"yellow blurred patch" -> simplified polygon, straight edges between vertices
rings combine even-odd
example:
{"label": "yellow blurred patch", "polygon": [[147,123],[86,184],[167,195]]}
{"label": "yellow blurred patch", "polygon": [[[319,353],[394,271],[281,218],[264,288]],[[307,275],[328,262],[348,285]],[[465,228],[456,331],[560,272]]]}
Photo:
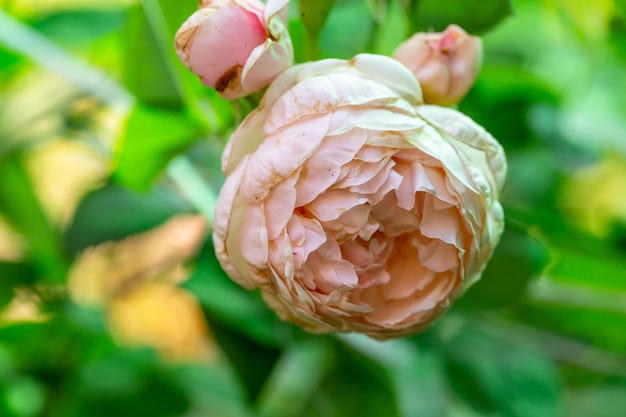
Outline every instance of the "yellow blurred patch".
{"label": "yellow blurred patch", "polygon": [[24,322],[43,322],[49,319],[49,315],[42,314],[39,307],[40,303],[40,299],[38,295],[31,291],[21,289],[15,291],[15,295],[11,302],[6,307],[0,311],[0,325]]}
{"label": "yellow blurred patch", "polygon": [[202,311],[195,298],[189,293],[170,284],[162,283],[149,283],[133,290],[118,298],[113,299],[109,305],[108,314],[109,325],[113,336],[121,345],[138,346],[150,346],[156,349],[169,359],[182,360],[211,359],[216,353],[213,345],[208,342],[209,332]]}
{"label": "yellow blurred patch", "polygon": [[86,0],[0,0],[0,4],[18,15],[35,15],[46,14],[65,10],[82,9],[112,9],[131,6],[130,5],[136,4],[141,0],[110,0],[106,1]]}
{"label": "yellow blurred patch", "polygon": [[194,254],[203,242],[207,232],[207,223],[201,215],[186,215],[173,218],[161,226],[145,233],[132,236],[117,242],[108,242],[86,249],[73,264],[69,272],[68,285],[70,296],[78,303],[94,306],[104,306],[110,300],[149,282],[179,283],[188,277],[182,263]]}
{"label": "yellow blurred patch", "polygon": [[558,6],[579,30],[583,32],[586,37],[596,40],[601,40],[605,39],[608,33],[611,20],[615,12],[615,5],[613,0],[596,0],[592,1],[586,0],[558,0]]}
{"label": "yellow blurred patch", "polygon": [[626,161],[613,157],[580,171],[574,175],[569,183],[565,186],[561,195],[561,201],[563,206],[572,213],[572,215],[581,227],[600,237],[607,236],[616,222],[626,222]]}
{"label": "yellow blurred patch", "polygon": [[85,250],[74,263],[69,273],[68,288],[70,295],[77,303],[105,309],[108,313],[111,332],[120,344],[135,346],[151,346],[168,358],[178,360],[211,358],[215,350],[208,338],[209,331],[200,308],[193,295],[175,286],[189,276],[182,263],[195,254],[206,238],[208,228],[204,217],[196,215],[184,215],[173,218],[158,228],[115,242],[107,242]]}
{"label": "yellow blurred patch", "polygon": [[64,227],[71,219],[80,200],[86,192],[94,188],[105,180],[108,173],[108,162],[104,156],[92,147],[82,142],[60,139],[42,143],[27,154],[26,165],[32,179],[35,190],[49,218]]}
{"label": "yellow blurred patch", "polygon": [[25,243],[19,234],[17,234],[0,216],[0,262],[14,262],[19,261],[23,257],[25,249]]}

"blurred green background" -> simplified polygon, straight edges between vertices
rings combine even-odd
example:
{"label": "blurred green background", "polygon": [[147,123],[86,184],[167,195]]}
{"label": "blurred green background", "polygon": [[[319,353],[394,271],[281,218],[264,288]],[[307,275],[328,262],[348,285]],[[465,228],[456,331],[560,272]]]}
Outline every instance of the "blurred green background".
{"label": "blurred green background", "polygon": [[254,294],[240,289],[223,274],[213,254],[207,222],[223,178],[219,166],[220,150],[237,123],[255,106],[258,96],[229,103],[204,86],[178,62],[172,46],[175,30],[198,6],[194,0],[0,0],[0,417],[248,416],[533,417],[626,417],[626,2],[622,0],[367,0],[292,0],[289,25],[298,61],[328,57],[347,58],[364,51],[388,54],[415,30],[442,30],[453,22],[484,38],[485,64],[476,84],[459,108],[488,129],[505,146],[510,169],[503,197],[508,229],[483,277],[444,318],[423,334],[383,343],[355,335],[314,336],[277,319]]}

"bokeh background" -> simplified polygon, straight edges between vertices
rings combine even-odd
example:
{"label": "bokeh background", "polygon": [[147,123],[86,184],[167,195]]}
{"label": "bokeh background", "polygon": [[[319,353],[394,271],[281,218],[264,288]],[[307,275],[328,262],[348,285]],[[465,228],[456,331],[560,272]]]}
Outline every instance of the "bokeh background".
{"label": "bokeh background", "polygon": [[209,221],[222,180],[219,153],[236,124],[258,103],[258,96],[227,103],[203,85],[177,61],[172,45],[175,30],[198,6],[193,0],[0,0],[0,417],[207,417],[385,416],[396,417],[621,417],[626,416],[626,0],[303,0],[291,2],[289,24],[298,62],[325,57],[347,58],[364,51],[388,54],[415,30],[442,30],[452,22],[484,38],[485,64],[476,85],[459,107],[502,142],[509,160],[508,182],[502,198],[507,218],[507,230],[483,277],[442,320],[420,335],[382,343],[356,335],[312,335],[277,319],[255,294],[239,289],[221,270],[212,252]]}

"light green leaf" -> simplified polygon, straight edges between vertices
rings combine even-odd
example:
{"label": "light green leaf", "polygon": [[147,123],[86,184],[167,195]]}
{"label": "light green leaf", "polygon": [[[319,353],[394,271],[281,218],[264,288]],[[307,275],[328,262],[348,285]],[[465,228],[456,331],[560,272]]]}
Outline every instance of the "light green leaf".
{"label": "light green leaf", "polygon": [[377,29],[374,41],[374,52],[378,54],[386,55],[390,56],[397,47],[405,40],[409,22],[405,11],[402,6],[398,1],[389,1],[387,5],[386,12],[384,20]]}
{"label": "light green leaf", "polygon": [[456,307],[467,308],[491,309],[504,307],[518,300],[524,295],[526,286],[530,279],[539,275],[549,262],[548,252],[544,245],[537,239],[521,230],[508,227],[505,231],[499,243],[480,280],[470,288],[464,296],[456,302]]}
{"label": "light green leaf", "polygon": [[28,244],[28,257],[32,260],[41,279],[48,282],[59,283],[64,282],[67,263],[62,248],[59,231],[55,229],[47,217],[35,193],[32,182],[19,154],[11,154],[0,159],[0,210],[6,214],[7,218],[17,231],[23,235]]}
{"label": "light green leaf", "polygon": [[36,278],[34,269],[31,265],[23,263],[17,263],[1,262],[0,260],[0,309],[1,309],[12,300],[15,294],[15,287],[22,286],[26,286],[32,284]]}
{"label": "light green leaf", "polygon": [[0,44],[4,44],[8,49],[22,54],[43,67],[61,75],[80,88],[92,94],[107,103],[116,106],[126,107],[132,102],[132,98],[127,91],[101,71],[84,63],[30,27],[17,20],[0,9]]}
{"label": "light green leaf", "polygon": [[552,363],[539,352],[528,346],[522,347],[492,338],[469,327],[465,326],[457,331],[446,343],[448,380],[457,394],[475,409],[484,415],[492,413],[505,417],[556,417],[560,415],[560,397],[561,385],[557,371]]}
{"label": "light green leaf", "polygon": [[505,18],[513,13],[513,6],[511,0],[450,0],[446,1],[434,0],[421,0],[418,5],[414,10],[414,17],[418,27],[422,30],[427,30],[442,31],[450,24],[456,24],[460,26],[470,33],[475,34],[481,34],[491,29],[499,23]]}
{"label": "light green leaf", "polygon": [[210,242],[198,258],[196,268],[191,278],[183,285],[194,293],[208,313],[232,329],[265,346],[274,347],[279,345],[280,328],[276,316],[267,309],[267,307],[253,297],[253,293],[243,289],[233,282],[225,273],[220,266]]}
{"label": "light green leaf", "polygon": [[301,21],[303,22],[308,32],[314,37],[318,35],[322,29],[335,3],[335,0],[299,0],[299,8]]}
{"label": "light green leaf", "polygon": [[303,340],[297,340],[288,347],[276,364],[272,373],[267,380],[257,400],[257,407],[260,417],[290,417],[299,414],[310,399],[328,370],[329,360],[332,345],[323,339],[308,338]]}
{"label": "light green leaf", "polygon": [[328,57],[348,59],[359,53],[366,52],[368,44],[373,28],[373,24],[370,11],[366,2],[359,0],[349,0],[340,3],[335,6],[329,16],[326,24],[320,34],[320,45],[323,55]]}
{"label": "light green leaf", "polygon": [[[155,32],[148,19],[148,15],[143,7],[137,5],[129,10],[127,21],[124,32],[124,36],[127,40],[124,44],[124,84],[135,97],[141,101],[155,106],[172,107],[180,107],[184,99],[183,94],[183,87],[168,53],[164,51],[159,38],[160,32]],[[158,7],[156,0],[147,0],[151,3],[156,2],[152,7]],[[169,47],[173,49],[173,37]]]}
{"label": "light green leaf", "polygon": [[184,112],[164,110],[139,104],[132,111],[129,116],[118,140],[116,152],[113,163],[114,167],[113,178],[118,182],[134,189],[146,189],[164,169],[171,159],[183,151],[205,133],[204,126],[198,124],[195,119],[190,118]]}
{"label": "light green leaf", "polygon": [[340,335],[339,339],[384,368],[386,375],[389,379],[396,395],[397,406],[401,416],[408,417],[419,415],[421,417],[434,417],[441,416],[445,407],[446,399],[446,388],[443,376],[443,368],[442,357],[435,351],[425,346],[418,346],[403,340],[394,340],[379,342],[362,335]]}
{"label": "light green leaf", "polygon": [[592,387],[580,389],[573,391],[569,397],[566,417],[586,417],[590,416],[597,417],[623,417],[626,413],[626,384],[605,385],[600,385]]}
{"label": "light green leaf", "polygon": [[164,188],[154,187],[149,192],[139,193],[131,191],[116,185],[107,185],[87,195],[77,209],[72,222],[65,232],[64,239],[67,252],[74,253],[87,247],[109,240],[121,239],[130,235],[143,232],[164,222],[174,215],[188,212],[192,209],[177,195]]}

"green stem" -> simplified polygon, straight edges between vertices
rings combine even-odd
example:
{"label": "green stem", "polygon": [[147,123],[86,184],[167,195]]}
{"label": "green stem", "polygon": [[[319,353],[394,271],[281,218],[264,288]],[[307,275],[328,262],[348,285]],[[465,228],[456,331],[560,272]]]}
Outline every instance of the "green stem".
{"label": "green stem", "polygon": [[306,36],[306,50],[305,57],[307,61],[313,61],[318,59],[321,53],[319,43],[319,33],[312,33],[307,29],[305,30]]}
{"label": "green stem", "polygon": [[214,214],[217,201],[217,194],[213,191],[190,161],[185,156],[179,156],[171,161],[167,169],[168,177],[177,185],[181,192],[195,209],[206,218],[211,227],[214,220]]}

